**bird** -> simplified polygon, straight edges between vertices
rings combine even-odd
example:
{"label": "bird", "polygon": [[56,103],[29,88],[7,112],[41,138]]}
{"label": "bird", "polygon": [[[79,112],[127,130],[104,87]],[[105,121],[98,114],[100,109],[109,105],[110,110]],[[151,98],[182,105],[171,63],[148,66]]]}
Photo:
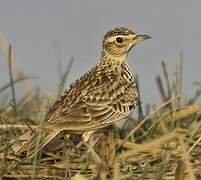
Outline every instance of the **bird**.
{"label": "bird", "polygon": [[136,106],[138,101],[138,92],[136,78],[132,72],[128,63],[128,54],[135,45],[143,41],[151,38],[151,36],[143,34],[138,34],[129,28],[123,27],[117,27],[107,32],[103,38],[101,56],[96,65],[73,83],[70,86],[54,103],[46,115],[44,125],[34,130],[32,137],[20,147],[17,153],[20,154],[27,151],[27,157],[33,157],[40,150],[59,134],[64,131],[70,134],[82,134],[86,132],[92,132],[106,127],[129,116]]}

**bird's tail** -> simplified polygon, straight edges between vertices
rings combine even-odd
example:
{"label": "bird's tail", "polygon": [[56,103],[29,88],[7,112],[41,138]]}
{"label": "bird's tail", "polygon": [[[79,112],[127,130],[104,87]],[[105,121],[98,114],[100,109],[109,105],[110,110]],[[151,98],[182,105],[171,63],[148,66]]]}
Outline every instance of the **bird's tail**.
{"label": "bird's tail", "polygon": [[55,137],[56,137],[59,132],[57,131],[53,131],[53,130],[51,131],[46,131],[40,132],[36,131],[29,140],[22,145],[17,152],[17,154],[20,154],[24,152],[27,152],[28,159],[29,157],[30,159],[48,143]]}

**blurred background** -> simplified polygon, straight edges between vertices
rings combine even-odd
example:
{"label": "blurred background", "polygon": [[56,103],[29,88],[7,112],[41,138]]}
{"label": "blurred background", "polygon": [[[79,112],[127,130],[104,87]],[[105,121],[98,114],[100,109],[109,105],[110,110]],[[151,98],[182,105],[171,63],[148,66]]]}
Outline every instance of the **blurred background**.
{"label": "blurred background", "polygon": [[[191,0],[171,0],[167,1],[155,0],[149,1],[143,0],[139,1],[135,0],[104,0],[100,1],[96,0],[36,0],[32,1],[22,0],[15,1],[7,0],[5,1],[1,0],[0,13],[0,30],[12,45],[12,49],[16,57],[17,62],[25,73],[38,78],[28,81],[33,89],[39,88],[50,93],[54,93],[59,83],[58,60],[62,62],[63,71],[69,63],[70,59],[75,58],[65,86],[67,88],[71,83],[96,64],[100,56],[102,39],[105,33],[109,30],[115,27],[122,26],[129,27],[139,33],[143,33],[151,35],[152,39],[137,46],[129,55],[129,62],[133,71],[139,76],[142,101],[143,104],[150,103],[158,103],[160,99],[156,84],[156,76],[162,72],[161,67],[161,61],[166,61],[168,72],[172,75],[176,64],[179,64],[181,51],[183,51],[183,58],[184,62],[183,71],[183,92],[188,96],[195,92],[196,88],[193,84],[194,81],[200,81],[201,73],[201,61],[200,56],[201,48],[200,44],[201,38],[201,1]],[[1,48],[0,51],[0,88],[9,82],[8,61]],[[20,85],[16,86],[18,97],[22,95],[23,91]],[[10,97],[10,90],[5,92]],[[170,79],[174,78],[170,75]]]}

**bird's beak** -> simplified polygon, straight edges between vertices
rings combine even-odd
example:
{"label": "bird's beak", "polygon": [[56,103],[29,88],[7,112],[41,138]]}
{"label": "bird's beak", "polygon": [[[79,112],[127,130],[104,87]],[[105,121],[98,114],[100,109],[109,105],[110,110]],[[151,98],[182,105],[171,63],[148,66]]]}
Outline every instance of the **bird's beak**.
{"label": "bird's beak", "polygon": [[151,38],[151,36],[147,35],[136,35],[133,40],[136,42],[134,43],[138,43]]}

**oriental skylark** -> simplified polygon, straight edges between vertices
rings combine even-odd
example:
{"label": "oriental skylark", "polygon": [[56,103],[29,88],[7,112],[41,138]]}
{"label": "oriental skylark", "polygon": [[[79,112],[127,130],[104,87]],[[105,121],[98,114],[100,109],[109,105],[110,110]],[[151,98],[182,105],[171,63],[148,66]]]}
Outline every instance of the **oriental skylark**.
{"label": "oriental skylark", "polygon": [[[71,133],[83,133],[100,129],[105,127],[128,116],[137,105],[138,97],[138,91],[136,87],[136,79],[132,74],[128,64],[128,52],[138,43],[150,38],[148,35],[139,35],[133,31],[127,28],[119,27],[108,32],[104,37],[102,47],[102,55],[96,66],[94,67],[71,85],[57,101],[52,106],[46,116],[46,120],[45,125],[41,128],[39,134],[39,129],[36,129],[32,137],[19,149],[18,153],[27,152],[29,157],[31,157],[62,131],[65,131]],[[40,144],[37,143],[40,137]]]}

